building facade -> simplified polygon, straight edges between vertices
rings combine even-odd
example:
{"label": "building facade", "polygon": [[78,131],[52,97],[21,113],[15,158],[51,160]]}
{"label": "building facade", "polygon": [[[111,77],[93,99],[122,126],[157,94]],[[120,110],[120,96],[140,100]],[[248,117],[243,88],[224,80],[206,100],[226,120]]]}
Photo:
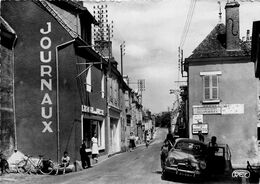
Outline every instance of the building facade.
{"label": "building facade", "polygon": [[29,1],[13,2],[9,2],[2,2],[1,12],[3,16],[17,32],[18,39],[14,61],[15,100],[17,149],[26,154],[36,155],[43,154],[47,157],[59,160],[63,151],[68,151],[71,156],[72,160],[79,159],[79,148],[83,138],[89,139],[95,130],[99,135],[100,148],[104,150],[104,118],[106,114],[106,101],[104,97],[105,93],[104,73],[102,65],[103,59],[88,45],[91,45],[91,24],[96,22],[87,9],[78,4],[71,1],[50,1]]}
{"label": "building facade", "polygon": [[257,111],[256,113],[257,105],[257,82],[253,75],[254,65],[250,60],[250,41],[242,42],[239,36],[239,3],[235,1],[227,3],[225,7],[226,11],[226,24],[219,23],[199,45],[193,52],[191,56],[185,60],[188,74],[189,124],[189,137],[198,139],[197,133],[201,130],[207,143],[213,135],[217,137],[218,144],[228,144],[232,157],[231,159],[233,168],[240,167],[245,167],[247,159],[252,163],[256,163],[257,153]]}
{"label": "building facade", "polygon": [[10,155],[15,147],[15,143],[16,139],[15,134],[15,127],[14,110],[13,105],[14,107],[14,85],[13,81],[14,77],[14,68],[13,70],[14,62],[14,49],[17,37],[16,33],[10,25],[0,16],[0,51],[1,55],[0,66],[0,150],[4,151],[5,155]]}

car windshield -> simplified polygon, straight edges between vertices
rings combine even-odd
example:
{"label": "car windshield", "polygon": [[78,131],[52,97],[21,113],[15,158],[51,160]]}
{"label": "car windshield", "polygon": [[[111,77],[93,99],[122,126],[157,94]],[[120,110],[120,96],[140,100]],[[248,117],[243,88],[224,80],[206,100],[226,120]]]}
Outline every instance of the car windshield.
{"label": "car windshield", "polygon": [[180,141],[178,142],[177,142],[174,148],[177,149],[181,150],[181,151],[195,155],[199,155],[204,154],[206,150],[206,146],[203,144],[198,143],[194,142]]}

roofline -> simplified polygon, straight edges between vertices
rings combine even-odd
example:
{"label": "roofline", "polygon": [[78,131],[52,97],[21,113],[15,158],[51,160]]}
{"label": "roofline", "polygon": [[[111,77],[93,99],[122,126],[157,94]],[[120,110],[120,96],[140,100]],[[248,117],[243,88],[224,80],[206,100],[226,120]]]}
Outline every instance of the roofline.
{"label": "roofline", "polygon": [[[16,35],[16,33],[12,27],[8,24],[2,16],[0,16],[0,22],[4,24],[3,25],[6,30],[6,32],[7,32],[11,34]],[[0,28],[1,30],[1,26]]]}
{"label": "roofline", "polygon": [[226,57],[221,57],[207,58],[209,57],[201,58],[186,58],[185,60],[185,64],[189,66],[200,65],[209,65],[221,63],[221,64],[236,63],[246,63],[251,62],[250,56],[224,56]]}

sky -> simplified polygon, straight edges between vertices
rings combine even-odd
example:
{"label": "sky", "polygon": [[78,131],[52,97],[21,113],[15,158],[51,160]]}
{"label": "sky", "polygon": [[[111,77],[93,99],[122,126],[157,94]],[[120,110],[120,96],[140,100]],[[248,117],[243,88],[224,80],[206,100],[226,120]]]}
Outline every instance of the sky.
{"label": "sky", "polygon": [[[169,89],[178,89],[179,86],[186,83],[176,81],[186,81],[186,78],[182,78],[178,71],[178,49],[188,12],[190,4],[193,0],[85,0],[84,5],[92,12],[93,6],[104,4],[108,5],[108,20],[114,22],[113,36],[112,40],[113,44],[113,55],[119,64],[118,69],[120,72],[120,44],[125,40],[125,53],[123,60],[124,75],[128,75],[130,82],[136,83],[138,79],[145,79],[145,90],[143,93],[143,106],[148,109],[153,113],[157,113],[171,109],[176,98],[174,94],[169,94]],[[186,40],[183,46],[184,58],[189,57],[193,51],[219,22],[219,5],[217,0],[197,0],[191,22],[189,31],[187,35]],[[260,0],[237,0],[240,4],[240,37],[246,36],[246,30],[249,29],[251,34],[253,20],[254,21],[260,20]],[[225,23],[225,8],[226,0],[221,0],[222,22]],[[136,84],[129,84],[134,89],[138,88]]]}

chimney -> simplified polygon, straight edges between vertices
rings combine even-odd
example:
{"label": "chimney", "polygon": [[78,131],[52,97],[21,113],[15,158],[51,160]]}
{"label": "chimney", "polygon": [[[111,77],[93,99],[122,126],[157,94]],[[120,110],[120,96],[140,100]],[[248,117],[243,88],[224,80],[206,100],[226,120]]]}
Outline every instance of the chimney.
{"label": "chimney", "polygon": [[235,0],[233,1],[228,1],[225,7],[226,11],[226,49],[229,50],[238,50],[240,49],[239,40],[240,42],[239,33],[239,8],[240,4],[236,1]]}

